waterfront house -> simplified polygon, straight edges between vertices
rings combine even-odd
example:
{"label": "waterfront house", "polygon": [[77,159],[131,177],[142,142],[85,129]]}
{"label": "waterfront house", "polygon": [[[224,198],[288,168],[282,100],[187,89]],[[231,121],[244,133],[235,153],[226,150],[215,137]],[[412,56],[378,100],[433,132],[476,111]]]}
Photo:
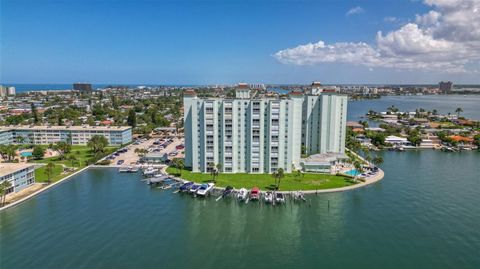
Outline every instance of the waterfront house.
{"label": "waterfront house", "polygon": [[384,128],[376,127],[369,127],[364,129],[367,131],[380,132],[385,132],[386,130]]}
{"label": "waterfront house", "polygon": [[386,143],[398,146],[411,146],[411,144],[408,140],[407,138],[400,137],[392,135],[385,137],[385,141]]}

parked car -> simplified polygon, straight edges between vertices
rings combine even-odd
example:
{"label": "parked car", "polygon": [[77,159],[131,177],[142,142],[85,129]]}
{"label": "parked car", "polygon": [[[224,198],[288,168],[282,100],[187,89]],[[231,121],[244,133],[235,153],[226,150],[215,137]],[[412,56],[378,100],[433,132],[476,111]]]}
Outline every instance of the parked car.
{"label": "parked car", "polygon": [[124,162],[124,160],[119,160],[118,162],[117,160],[117,165],[122,165]]}

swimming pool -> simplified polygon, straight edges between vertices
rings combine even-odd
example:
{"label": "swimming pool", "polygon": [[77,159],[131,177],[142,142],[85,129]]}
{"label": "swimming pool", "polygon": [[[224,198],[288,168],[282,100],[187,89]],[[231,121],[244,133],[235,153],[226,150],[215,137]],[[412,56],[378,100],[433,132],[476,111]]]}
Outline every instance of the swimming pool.
{"label": "swimming pool", "polygon": [[27,152],[22,152],[19,154],[23,157],[31,157],[32,156],[32,152],[26,151]]}
{"label": "swimming pool", "polygon": [[361,173],[357,170],[355,169],[351,169],[353,170],[350,170],[346,172],[343,173],[346,174],[350,176],[355,176],[360,174]]}

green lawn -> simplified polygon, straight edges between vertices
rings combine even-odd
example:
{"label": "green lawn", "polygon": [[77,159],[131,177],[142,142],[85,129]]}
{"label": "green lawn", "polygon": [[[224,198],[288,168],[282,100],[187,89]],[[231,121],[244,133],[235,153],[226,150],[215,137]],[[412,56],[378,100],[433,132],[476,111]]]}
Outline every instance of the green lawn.
{"label": "green lawn", "polygon": [[[76,165],[77,168],[82,168],[86,166],[87,164],[87,160],[91,159],[94,156],[92,151],[91,150],[88,146],[72,146],[72,148],[71,153],[67,154],[68,157],[68,155],[73,153],[77,157],[79,162]],[[36,160],[33,162],[40,163],[47,163],[52,162],[56,164],[63,164],[67,166],[71,167],[71,162],[65,159],[60,161],[60,157],[56,157],[47,158],[40,160]],[[114,152],[117,148],[118,147],[107,147],[106,152],[110,153]]]}
{"label": "green lawn", "polygon": [[[284,191],[297,190],[317,190],[343,187],[355,184],[351,179],[341,176],[318,174],[304,174],[303,177],[293,173],[291,174],[285,174],[285,177],[281,179],[280,190]],[[256,186],[264,190],[272,188],[276,180],[269,174],[254,174],[240,173],[232,174],[220,173],[216,180],[216,186],[225,187],[229,185],[235,188],[239,188],[244,187],[249,189]],[[206,173],[196,173],[186,170],[182,170],[181,177],[187,180],[200,183],[205,182],[209,182],[211,179],[211,175]],[[173,175],[177,175],[177,170],[173,167],[168,167],[167,172]]]}
{"label": "green lawn", "polygon": [[[63,167],[60,165],[55,165],[51,178],[52,182],[58,181],[60,179],[64,177],[69,174],[61,174],[63,171]],[[35,170],[35,178],[36,182],[47,182],[48,177],[47,176],[45,173],[45,166],[44,166]]]}
{"label": "green lawn", "polygon": [[[52,182],[57,181],[69,175],[74,172],[63,173],[63,168],[62,164],[68,167],[72,166],[71,162],[66,159],[62,160],[57,156],[55,157],[47,158],[39,160],[33,160],[33,162],[38,163],[44,163],[46,164],[51,162],[55,164],[52,177]],[[88,146],[72,146],[72,152],[66,155],[73,154],[78,158],[78,162],[75,165],[76,170],[82,169],[87,166],[87,161],[95,156]],[[45,167],[41,167],[35,170],[35,174],[36,182],[47,182],[47,177],[45,173]],[[119,148],[115,147],[107,147],[105,151],[109,154],[113,152]]]}

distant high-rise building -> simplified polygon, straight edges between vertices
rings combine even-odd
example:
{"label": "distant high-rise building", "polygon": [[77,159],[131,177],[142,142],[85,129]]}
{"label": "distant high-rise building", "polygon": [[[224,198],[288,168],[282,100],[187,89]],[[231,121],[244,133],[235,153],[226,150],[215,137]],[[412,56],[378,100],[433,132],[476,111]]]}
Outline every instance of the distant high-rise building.
{"label": "distant high-rise building", "polygon": [[15,87],[14,87],[11,86],[7,88],[7,95],[15,95],[16,91]]}
{"label": "distant high-rise building", "polygon": [[450,81],[445,82],[441,81],[440,83],[439,81],[439,88],[440,92],[445,93],[447,93],[451,91],[452,89],[452,85],[454,84]]}
{"label": "distant high-rise building", "polygon": [[73,85],[73,89],[78,91],[82,93],[90,93],[92,90],[92,85],[88,83],[74,83]]}
{"label": "distant high-rise building", "polygon": [[7,91],[5,86],[1,85],[0,86],[0,97],[5,97],[7,95]]}

